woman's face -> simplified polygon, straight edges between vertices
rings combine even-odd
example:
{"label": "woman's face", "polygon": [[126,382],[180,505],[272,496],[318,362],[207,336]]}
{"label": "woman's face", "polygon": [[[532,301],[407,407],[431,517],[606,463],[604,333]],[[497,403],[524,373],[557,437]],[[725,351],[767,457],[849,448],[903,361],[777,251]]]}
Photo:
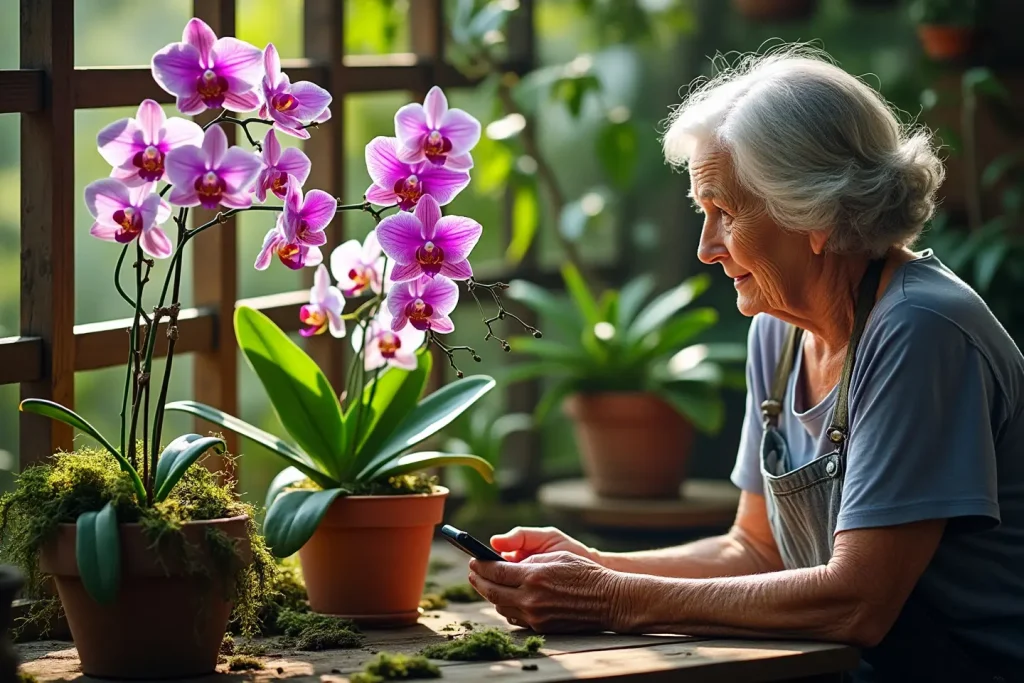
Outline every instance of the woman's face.
{"label": "woman's face", "polygon": [[737,307],[743,315],[752,316],[758,313],[787,313],[800,305],[800,282],[813,254],[808,236],[784,230],[770,217],[762,202],[739,184],[734,175],[731,153],[720,145],[710,143],[700,147],[689,163],[692,197],[705,217],[698,249],[698,259],[707,264],[719,263],[727,275],[732,278],[737,292]]}

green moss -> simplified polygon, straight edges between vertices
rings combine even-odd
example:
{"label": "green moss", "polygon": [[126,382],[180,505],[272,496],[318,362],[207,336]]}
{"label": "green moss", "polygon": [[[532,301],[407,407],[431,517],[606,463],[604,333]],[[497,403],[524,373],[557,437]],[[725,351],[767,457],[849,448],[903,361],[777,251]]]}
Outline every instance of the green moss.
{"label": "green moss", "polygon": [[[277,627],[278,616],[284,611],[299,613],[309,613],[308,599],[300,568],[297,561],[289,558],[288,560],[278,561],[277,569],[263,603],[257,609],[258,633],[262,635],[274,635],[280,633]],[[232,630],[237,631],[240,625],[237,610],[232,619]]]}
{"label": "green moss", "polygon": [[[19,476],[16,489],[0,498],[0,558],[19,567],[26,577],[25,596],[45,597],[44,582],[46,577],[38,570],[38,559],[42,548],[62,523],[74,523],[83,512],[98,511],[109,502],[113,504],[120,523],[140,523],[156,552],[165,557],[185,557],[187,566],[199,574],[209,574],[209,569],[198,559],[209,553],[213,558],[219,575],[232,578],[225,582],[227,597],[236,603],[235,613],[241,632],[252,632],[256,627],[259,606],[267,602],[276,569],[275,563],[256,527],[254,508],[235,499],[232,481],[223,481],[199,463],[190,467],[166,500],[149,508],[137,500],[129,478],[106,451],[89,448],[82,448],[70,453],[58,453],[45,463],[28,468]],[[181,529],[184,522],[227,518],[242,515],[249,516],[247,529],[252,555],[252,563],[243,563],[235,541],[217,530],[206,535],[204,548],[193,547],[185,541]],[[52,608],[45,607],[29,617],[31,623],[44,625],[53,614]]]}
{"label": "green moss", "polygon": [[470,603],[484,601],[481,595],[468,583],[446,587],[441,594],[443,598],[450,602],[457,603]]}
{"label": "green moss", "polygon": [[410,656],[398,654],[381,653],[378,658],[367,665],[362,672],[354,674],[350,679],[351,683],[380,683],[390,680],[434,679],[441,677],[441,671],[437,666],[421,656]]}
{"label": "green moss", "polygon": [[38,679],[34,675],[29,673],[19,669],[17,676],[17,683],[39,683]]}
{"label": "green moss", "polygon": [[299,650],[314,651],[333,649],[349,649],[359,647],[362,643],[362,635],[337,625],[320,625],[307,628],[301,632],[296,641],[295,647]]}
{"label": "green moss", "polygon": [[419,606],[426,611],[439,610],[446,608],[448,605],[448,601],[443,597],[435,593],[427,593],[422,596]]}
{"label": "green moss", "polygon": [[275,630],[289,640],[281,643],[281,646],[303,650],[318,650],[351,648],[358,647],[362,642],[362,636],[352,621],[310,612],[298,612],[284,609],[278,616]]}
{"label": "green moss", "polygon": [[247,641],[236,645],[234,647],[233,653],[226,653],[229,654],[246,655],[248,656],[259,657],[267,655],[268,650],[267,646],[261,643],[257,643],[252,641]]}
{"label": "green moss", "polygon": [[430,646],[422,650],[421,654],[431,659],[466,661],[496,661],[536,656],[545,642],[541,636],[528,636],[521,646],[507,632],[497,628],[487,628],[458,637],[448,642]]}
{"label": "green moss", "polygon": [[256,657],[248,655],[235,655],[228,658],[228,669],[235,672],[240,671],[262,670],[264,667],[263,663]]}
{"label": "green moss", "polygon": [[358,482],[348,487],[356,495],[395,495],[428,494],[433,492],[439,481],[436,476],[428,476],[424,472],[391,477],[382,481]]}
{"label": "green moss", "polygon": [[455,564],[443,558],[434,558],[429,561],[428,568],[428,575],[432,575],[455,568]]}
{"label": "green moss", "polygon": [[219,651],[223,655],[232,655],[235,651],[235,641],[232,635],[228,632],[223,639]]}

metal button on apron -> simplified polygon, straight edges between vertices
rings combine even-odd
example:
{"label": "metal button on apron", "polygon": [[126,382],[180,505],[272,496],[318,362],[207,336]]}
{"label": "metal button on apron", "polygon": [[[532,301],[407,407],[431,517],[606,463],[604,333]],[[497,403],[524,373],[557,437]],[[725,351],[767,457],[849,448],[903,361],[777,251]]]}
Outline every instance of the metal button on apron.
{"label": "metal button on apron", "polygon": [[834,475],[837,469],[837,466],[834,460],[830,460],[830,461],[826,463],[825,469],[826,473],[830,476]]}

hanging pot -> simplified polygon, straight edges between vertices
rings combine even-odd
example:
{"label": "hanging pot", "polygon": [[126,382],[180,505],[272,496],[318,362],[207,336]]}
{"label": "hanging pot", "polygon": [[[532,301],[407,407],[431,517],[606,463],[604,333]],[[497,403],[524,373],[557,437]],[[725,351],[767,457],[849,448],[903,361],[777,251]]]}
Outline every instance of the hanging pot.
{"label": "hanging pot", "polygon": [[920,24],[917,28],[917,32],[924,51],[929,58],[936,61],[944,62],[960,60],[970,53],[973,46],[976,29],[972,26]]}
{"label": "hanging pot", "polygon": [[749,20],[758,21],[788,21],[806,19],[812,16],[818,4],[818,0],[733,0],[733,5],[737,12]]}

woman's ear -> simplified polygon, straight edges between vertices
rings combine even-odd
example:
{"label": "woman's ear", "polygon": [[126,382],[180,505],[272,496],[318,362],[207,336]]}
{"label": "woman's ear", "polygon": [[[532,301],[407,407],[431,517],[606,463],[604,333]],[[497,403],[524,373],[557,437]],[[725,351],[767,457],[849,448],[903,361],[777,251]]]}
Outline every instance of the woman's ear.
{"label": "woman's ear", "polygon": [[815,255],[821,255],[824,251],[828,240],[829,234],[826,230],[813,230],[809,232],[809,238],[811,249]]}

